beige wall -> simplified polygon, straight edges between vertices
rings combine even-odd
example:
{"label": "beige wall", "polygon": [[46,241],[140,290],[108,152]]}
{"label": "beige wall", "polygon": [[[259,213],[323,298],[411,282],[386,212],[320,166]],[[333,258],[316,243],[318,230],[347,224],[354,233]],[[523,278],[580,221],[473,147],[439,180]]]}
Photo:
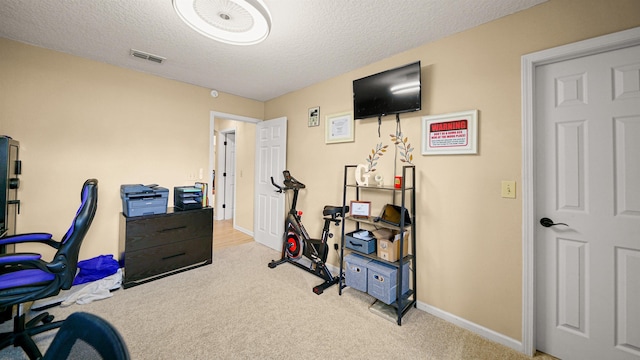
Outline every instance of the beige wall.
{"label": "beige wall", "polygon": [[[517,340],[521,339],[522,293],[521,176],[521,55],[629,28],[640,25],[640,2],[632,0],[601,1],[569,0],[553,0],[539,6],[392,57],[388,59],[267,102],[265,118],[288,116],[288,167],[297,178],[307,184],[307,190],[300,197],[300,207],[306,211],[305,224],[312,235],[320,233],[322,205],[341,203],[343,165],[363,163],[376,143],[391,144],[389,134],[395,131],[394,117],[383,118],[382,136],[378,138],[376,120],[355,121],[355,143],[324,144],[325,115],[352,110],[351,85],[354,79],[414,61],[421,60],[423,81],[423,111],[401,115],[402,129],[416,149],[414,154],[417,171],[417,252],[418,300]],[[461,111],[479,109],[479,155],[425,156],[420,155],[421,116]],[[500,198],[500,180],[515,180],[517,184],[517,200]],[[379,172],[388,180],[393,176],[393,152],[388,152],[380,160]],[[313,128],[307,127],[307,108],[321,106],[321,126]],[[381,207],[383,200],[373,204],[374,213]],[[337,264],[337,256],[332,254],[331,262]]]}
{"label": "beige wall", "polygon": [[[173,187],[192,184],[188,174],[197,174],[202,167],[204,174],[208,173],[210,110],[252,117],[263,118],[264,103],[222,93],[215,99],[210,96],[209,89],[161,78],[7,40],[0,39],[0,132],[21,141],[20,155],[24,165],[19,196],[22,202],[18,223],[18,232],[42,231],[51,232],[57,239],[64,234],[79,204],[80,187],[86,178],[94,177],[99,180],[99,205],[97,215],[81,250],[82,259],[104,254],[118,254],[118,218],[122,208],[119,191],[120,185],[130,183],[156,183],[169,189],[169,207],[173,204]],[[28,251],[30,247],[24,246],[17,250]]]}
{"label": "beige wall", "polygon": [[256,125],[252,123],[242,122],[237,122],[236,139],[236,189],[235,222],[235,226],[248,231],[253,232],[254,215],[254,209],[253,205],[254,199],[255,159],[255,143]]}
{"label": "beige wall", "polygon": [[[521,180],[520,58],[524,54],[640,25],[640,2],[635,0],[554,0],[528,10],[415,49],[265,103],[222,93],[215,100],[209,96],[209,90],[43,49],[0,39],[0,132],[20,140],[23,172],[20,194],[22,202],[18,231],[49,231],[59,237],[64,233],[77,207],[79,187],[88,176],[100,179],[100,207],[81,254],[82,258],[117,252],[118,215],[121,210],[119,186],[124,183],[158,183],[169,188],[192,183],[187,174],[208,168],[210,110],[263,119],[288,116],[288,169],[308,187],[300,196],[300,208],[305,211],[305,224],[313,237],[321,233],[321,206],[341,203],[343,165],[363,163],[370,150],[379,142],[390,144],[388,134],[395,131],[393,118],[384,118],[381,138],[377,137],[377,122],[371,119],[355,123],[355,143],[324,144],[324,115],[351,110],[351,80],[419,59],[423,63],[423,111],[402,116],[402,128],[413,144],[417,170],[418,300],[514,339],[521,339],[521,280],[522,274],[520,190],[516,200],[500,199],[500,180]],[[479,155],[420,156],[421,116],[479,109]],[[253,230],[253,165],[248,141],[237,156],[244,175],[238,179],[238,188],[250,190],[239,192],[236,222],[247,229]],[[388,179],[394,174],[392,151],[382,157],[378,171]],[[320,105],[321,126],[307,128],[307,109]],[[243,126],[239,130],[250,138],[251,128]],[[332,252],[330,262],[337,264],[337,256]]]}

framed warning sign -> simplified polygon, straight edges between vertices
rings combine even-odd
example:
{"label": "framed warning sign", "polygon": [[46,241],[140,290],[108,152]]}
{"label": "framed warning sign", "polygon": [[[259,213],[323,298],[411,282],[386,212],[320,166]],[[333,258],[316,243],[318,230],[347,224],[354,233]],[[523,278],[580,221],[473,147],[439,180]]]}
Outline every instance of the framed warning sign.
{"label": "framed warning sign", "polygon": [[428,155],[453,154],[477,154],[477,110],[466,111],[441,115],[426,116],[422,118],[422,155]]}

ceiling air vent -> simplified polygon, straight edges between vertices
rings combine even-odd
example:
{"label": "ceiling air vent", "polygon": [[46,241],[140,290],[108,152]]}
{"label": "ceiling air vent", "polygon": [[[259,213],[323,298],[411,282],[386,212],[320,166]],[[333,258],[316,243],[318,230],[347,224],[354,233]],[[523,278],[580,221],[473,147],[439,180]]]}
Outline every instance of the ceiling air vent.
{"label": "ceiling air vent", "polygon": [[160,64],[165,60],[166,60],[166,58],[141,51],[133,49],[130,50],[130,55],[134,57],[146,60]]}

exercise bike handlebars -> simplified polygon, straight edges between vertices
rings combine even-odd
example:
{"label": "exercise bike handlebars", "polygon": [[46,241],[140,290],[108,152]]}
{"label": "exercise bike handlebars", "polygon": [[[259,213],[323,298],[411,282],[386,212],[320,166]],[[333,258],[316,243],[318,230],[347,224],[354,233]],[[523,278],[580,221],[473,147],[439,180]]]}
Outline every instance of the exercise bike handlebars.
{"label": "exercise bike handlebars", "polygon": [[285,189],[277,184],[275,182],[273,177],[271,177],[271,182],[273,186],[277,188],[276,192],[282,193]]}
{"label": "exercise bike handlebars", "polygon": [[291,176],[289,170],[283,170],[284,182],[284,187],[280,186],[281,185],[276,184],[273,177],[271,177],[271,181],[272,185],[278,189],[277,192],[283,193],[281,192],[288,190],[295,190],[304,189],[306,186]]}

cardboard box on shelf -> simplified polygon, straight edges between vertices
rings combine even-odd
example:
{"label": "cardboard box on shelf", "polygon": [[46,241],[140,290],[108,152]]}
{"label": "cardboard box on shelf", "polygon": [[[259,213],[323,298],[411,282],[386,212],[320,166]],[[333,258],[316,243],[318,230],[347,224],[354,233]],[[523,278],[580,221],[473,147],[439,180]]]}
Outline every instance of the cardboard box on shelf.
{"label": "cardboard box on shelf", "polygon": [[[377,256],[386,261],[395,262],[399,260],[400,248],[400,233],[397,231],[393,231],[384,229],[374,231],[374,236],[376,236],[377,242]],[[402,252],[405,257],[408,253],[408,246],[410,238],[410,230],[406,229],[404,232],[403,251]],[[389,232],[391,236],[388,235]]]}

